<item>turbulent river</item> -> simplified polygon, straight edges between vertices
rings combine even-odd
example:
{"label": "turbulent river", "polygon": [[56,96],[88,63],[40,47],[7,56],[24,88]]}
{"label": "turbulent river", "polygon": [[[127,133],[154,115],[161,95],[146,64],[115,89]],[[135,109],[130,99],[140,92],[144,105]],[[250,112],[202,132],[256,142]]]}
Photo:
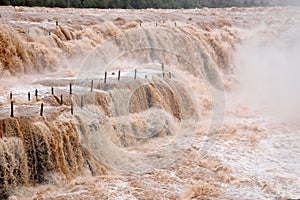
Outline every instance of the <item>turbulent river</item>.
{"label": "turbulent river", "polygon": [[291,7],[159,10],[152,9],[138,10],[61,9],[55,8],[0,7],[0,199],[300,199],[300,129],[299,124],[300,98],[299,91],[300,9]]}

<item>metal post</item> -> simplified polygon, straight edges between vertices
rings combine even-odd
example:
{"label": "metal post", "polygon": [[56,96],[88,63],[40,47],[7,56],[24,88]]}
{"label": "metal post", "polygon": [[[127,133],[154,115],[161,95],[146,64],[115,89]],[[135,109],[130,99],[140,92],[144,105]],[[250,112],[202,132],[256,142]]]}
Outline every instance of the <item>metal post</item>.
{"label": "metal post", "polygon": [[37,101],[38,101],[38,90],[36,88],[35,92],[35,96]]}
{"label": "metal post", "polygon": [[118,74],[118,81],[120,81],[120,77],[121,71],[119,69]]}
{"label": "metal post", "polygon": [[107,73],[107,72],[105,70],[104,82],[106,85]]}
{"label": "metal post", "polygon": [[91,80],[91,92],[93,92],[93,80]]}
{"label": "metal post", "polygon": [[60,105],[64,104],[63,103],[63,95],[61,95],[60,98]]}
{"label": "metal post", "polygon": [[28,92],[28,101],[32,100],[31,99],[30,96],[30,92]]}
{"label": "metal post", "polygon": [[72,83],[70,83],[70,94],[72,94]]}
{"label": "metal post", "polygon": [[11,92],[10,94],[10,100],[12,100],[12,96],[13,96]]}
{"label": "metal post", "polygon": [[14,117],[13,110],[13,101],[11,101],[11,113],[10,117]]}
{"label": "metal post", "polygon": [[51,87],[51,94],[54,95],[54,89],[55,88]]}
{"label": "metal post", "polygon": [[43,105],[44,107],[43,102],[41,105],[40,116],[43,116]]}
{"label": "metal post", "polygon": [[83,96],[81,96],[81,109],[83,109]]}
{"label": "metal post", "polygon": [[71,102],[71,113],[73,116],[73,102]]}
{"label": "metal post", "polygon": [[136,79],[137,75],[137,69],[135,69],[134,79]]}

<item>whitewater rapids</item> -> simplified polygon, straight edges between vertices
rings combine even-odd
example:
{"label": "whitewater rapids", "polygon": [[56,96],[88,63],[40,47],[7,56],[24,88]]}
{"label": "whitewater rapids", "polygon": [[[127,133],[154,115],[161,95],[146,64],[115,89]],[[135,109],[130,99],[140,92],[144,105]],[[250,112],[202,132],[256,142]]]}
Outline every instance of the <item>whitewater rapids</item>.
{"label": "whitewater rapids", "polygon": [[[0,137],[0,198],[17,199],[293,199],[300,198],[300,152],[299,148],[300,136],[298,110],[300,97],[297,93],[300,89],[298,85],[300,38],[300,9],[291,7],[170,10],[101,10],[97,9],[0,7]],[[14,103],[14,117],[10,117],[10,102]],[[39,116],[42,102],[44,106],[44,116]],[[40,92],[34,97],[35,88]],[[28,92],[32,95],[29,101],[27,96]],[[65,98],[60,102],[60,94]]]}

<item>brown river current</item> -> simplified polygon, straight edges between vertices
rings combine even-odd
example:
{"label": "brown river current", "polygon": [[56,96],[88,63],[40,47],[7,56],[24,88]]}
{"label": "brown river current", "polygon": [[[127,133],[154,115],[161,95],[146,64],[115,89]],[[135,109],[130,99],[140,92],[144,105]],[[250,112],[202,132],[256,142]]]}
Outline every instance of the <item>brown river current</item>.
{"label": "brown river current", "polygon": [[118,10],[6,7],[0,7],[0,199],[153,199],[300,199],[300,129],[299,124],[300,92],[300,9],[291,7],[170,10]]}

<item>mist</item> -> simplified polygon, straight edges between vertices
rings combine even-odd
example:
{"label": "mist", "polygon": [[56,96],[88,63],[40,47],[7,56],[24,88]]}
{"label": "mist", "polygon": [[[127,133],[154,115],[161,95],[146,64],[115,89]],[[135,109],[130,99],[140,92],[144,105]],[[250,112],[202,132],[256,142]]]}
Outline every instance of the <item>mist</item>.
{"label": "mist", "polygon": [[237,71],[236,75],[239,82],[238,91],[244,101],[253,109],[273,117],[278,117],[282,119],[297,119],[297,114],[300,110],[300,81],[299,77],[300,71],[300,59],[299,55],[300,49],[300,32],[299,23],[292,25],[286,25],[276,28],[282,31],[275,31],[267,26],[262,26],[245,34],[249,37],[237,48],[236,61]]}

